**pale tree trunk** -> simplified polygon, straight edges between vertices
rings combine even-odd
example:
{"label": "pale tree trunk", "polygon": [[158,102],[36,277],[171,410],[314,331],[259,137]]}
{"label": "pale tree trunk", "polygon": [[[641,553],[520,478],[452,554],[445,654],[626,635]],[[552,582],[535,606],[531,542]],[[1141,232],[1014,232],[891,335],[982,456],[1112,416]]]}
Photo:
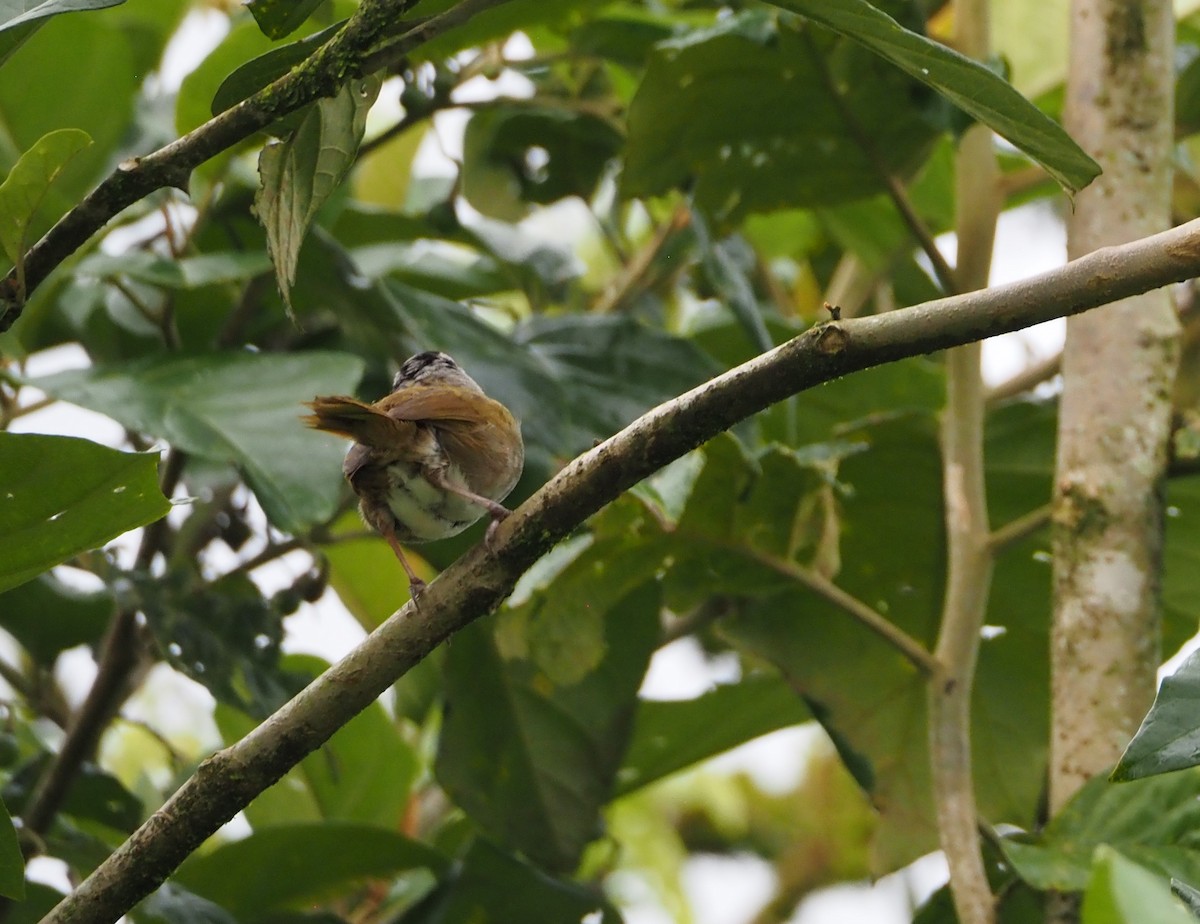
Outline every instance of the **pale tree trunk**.
{"label": "pale tree trunk", "polygon": [[[1049,785],[1050,809],[1056,813],[1087,779],[1113,765],[1151,703],[1159,657],[1159,574],[1163,523],[1159,491],[1167,454],[1172,388],[1178,356],[1178,325],[1168,292],[1160,290],[1120,302],[1068,322],[1054,500],[1054,613],[1051,644],[1052,700]],[[1071,135],[1102,165],[1104,173],[1078,196],[1069,226],[1069,254],[1072,259],[1106,245],[1133,240],[1169,227],[1173,105],[1173,14],[1170,0],[1073,0],[1066,122]],[[1072,920],[1070,902],[1058,901],[1051,919]]]}

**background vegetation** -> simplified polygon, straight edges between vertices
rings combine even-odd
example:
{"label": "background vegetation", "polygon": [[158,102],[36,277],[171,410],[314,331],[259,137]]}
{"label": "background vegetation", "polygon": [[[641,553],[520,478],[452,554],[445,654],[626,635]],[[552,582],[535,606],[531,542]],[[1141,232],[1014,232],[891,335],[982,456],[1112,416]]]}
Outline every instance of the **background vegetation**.
{"label": "background vegetation", "polygon": [[[23,875],[26,857],[58,857],[73,883],[116,864],[135,898],[170,879],[129,913],[135,922],[616,922],[635,899],[682,923],[695,918],[680,877],[696,855],[751,855],[771,866],[775,893],[753,920],[786,921],[815,889],[896,871],[944,846],[956,881],[913,911],[917,922],[1043,920],[1047,895],[1085,894],[1048,912],[1091,922],[1189,920],[1181,902],[1200,889],[1196,770],[1115,785],[1106,774],[1133,730],[1109,721],[1117,750],[1047,809],[1051,703],[1051,506],[1059,407],[1052,363],[985,394],[972,348],[884,365],[789,397],[671,463],[595,515],[529,569],[505,604],[414,665],[311,755],[272,714],[328,666],[321,658],[280,653],[289,618],[336,599],[370,632],[405,603],[407,583],[385,543],[364,531],[339,471],[344,444],[299,426],[300,402],[325,392],[382,396],[399,361],[416,350],[446,349],[522,421],[529,462],[511,502],[520,504],[571,460],[660,404],[838,314],[849,321],[984,286],[997,214],[1035,201],[1059,215],[1099,168],[1061,129],[1067,35],[1060,5],[1011,0],[990,11],[936,0],[606,3],[561,0],[250,3],[248,9],[182,0],[49,0],[0,12],[0,243],[9,259],[0,354],[0,625],[10,638],[0,668],[9,687],[0,742],[4,805],[21,823],[0,833],[0,884],[7,921],[38,921],[63,895]],[[189,814],[166,812],[126,841],[214,749],[177,710],[143,718],[166,671],[207,689],[220,743],[269,740],[277,783],[244,807],[241,834],[211,837],[178,868],[140,853],[160,823],[187,830]],[[1166,441],[1148,455],[1148,496],[1167,513],[1160,597],[1149,589],[1151,667],[1195,633],[1200,593],[1200,498],[1186,336],[1167,480]],[[1200,22],[1183,3],[1170,57],[1178,103],[1146,116],[1170,138],[1175,222],[1197,213],[1191,152],[1200,123]],[[773,730],[810,721],[824,730],[793,793],[765,794],[748,775],[677,772]],[[1185,673],[1121,770],[1136,777],[1192,762]],[[650,701],[637,696],[654,653],[686,639],[727,678],[690,701]],[[19,431],[49,402],[75,403],[119,423],[121,446]],[[226,16],[229,31],[176,88],[160,68],[169,45]],[[481,538],[478,531],[416,551],[431,578]],[[131,905],[62,906],[56,920],[111,920]],[[94,654],[97,674],[81,698],[68,675],[82,648]],[[206,764],[235,812],[241,765]],[[65,344],[87,363],[50,374],[31,373]],[[932,240],[956,230],[959,265],[948,267]],[[175,844],[181,857],[209,834],[200,824]],[[1090,707],[1081,699],[1056,715],[1069,723]],[[1059,518],[1061,543],[1087,530]]]}

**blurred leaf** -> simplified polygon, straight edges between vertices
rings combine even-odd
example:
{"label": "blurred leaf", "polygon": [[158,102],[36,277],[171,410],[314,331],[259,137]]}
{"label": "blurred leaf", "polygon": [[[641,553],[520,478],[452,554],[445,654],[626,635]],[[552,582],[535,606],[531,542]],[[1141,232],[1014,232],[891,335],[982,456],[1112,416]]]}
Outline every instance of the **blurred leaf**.
{"label": "blurred leaf", "polygon": [[96,644],[105,631],[114,609],[114,597],[108,589],[92,592],[80,591],[62,582],[53,573],[43,573],[37,577],[5,592],[0,597],[0,623],[40,665],[49,669],[62,651],[84,644]]}
{"label": "blurred leaf", "polygon": [[482,839],[475,839],[462,861],[456,864],[435,891],[401,919],[402,924],[478,924],[482,922],[506,922],[535,921],[541,924],[620,924],[621,917],[597,891],[577,883],[556,880]]}
{"label": "blurred leaf", "polygon": [[777,676],[756,676],[731,684],[723,684],[689,701],[641,701],[638,706],[631,740],[618,775],[618,794],[624,795],[677,771],[770,732],[810,720],[811,716],[796,693]]}
{"label": "blurred leaf", "polygon": [[247,6],[262,32],[270,38],[276,40],[285,36],[303,24],[309,16],[325,0],[249,0]]}
{"label": "blurred leaf", "polygon": [[713,241],[702,214],[696,212],[691,215],[691,224],[701,248],[701,264],[710,284],[744,329],[748,338],[759,352],[765,352],[775,346],[767,329],[745,265],[738,258],[747,256],[751,262],[756,257],[741,237],[729,237],[722,241]]}
{"label": "blurred leaf", "polygon": [[1147,869],[1188,882],[1200,882],[1200,776],[1200,772],[1191,770],[1130,783],[1112,783],[1102,777],[1090,779],[1039,834],[1015,835],[1000,842],[1006,858],[1021,877],[1036,888],[1075,892],[1087,886],[1096,849],[1106,844]]}
{"label": "blurred leaf", "polygon": [[[447,704],[436,764],[438,781],[478,825],[549,870],[573,870],[585,845],[598,835],[599,811],[612,794],[615,776],[628,736],[638,688],[658,638],[659,591],[649,582],[606,605],[602,603],[603,656],[593,670],[576,683],[559,687],[530,660],[503,656],[488,622],[477,623],[459,634],[449,649],[445,667]],[[603,595],[605,584],[621,576],[601,572],[595,590]]]}
{"label": "blurred leaf", "polygon": [[164,576],[133,575],[138,584],[140,607],[170,665],[208,689],[218,701],[233,705],[260,720],[271,714],[306,683],[309,677],[285,672],[279,663],[282,628],[279,614],[245,574],[228,577],[196,587],[192,578],[176,570]]}
{"label": "blurred leaf", "polygon": [[104,413],[134,430],[160,437],[181,449],[207,459],[238,464],[273,524],[293,534],[328,519],[335,512],[342,489],[340,466],[345,443],[307,429],[299,421],[301,402],[317,394],[350,393],[362,374],[363,364],[359,358],[339,353],[306,352],[289,354],[229,353],[184,357],[147,358],[135,362],[66,372],[38,379],[35,386],[61,399]]}
{"label": "blurred leaf", "polygon": [[290,292],[303,239],[318,210],[338,188],[352,165],[362,138],[367,115],[379,92],[381,77],[372,76],[346,82],[335,96],[322,98],[310,107],[297,129],[285,141],[267,145],[262,151],[259,161],[261,186],[255,198],[255,212],[266,230],[268,248],[275,266],[280,290],[290,309]]}
{"label": "blurred leaf", "polygon": [[263,251],[233,251],[208,253],[173,260],[147,251],[135,250],[121,254],[94,253],[79,261],[74,267],[74,274],[80,277],[106,279],[116,277],[124,277],[154,286],[175,289],[193,289],[216,284],[246,281],[271,270],[270,257]]}
{"label": "blurred leaf", "polygon": [[1070,194],[1089,184],[1101,169],[1071,138],[1064,129],[1018,93],[1013,87],[986,67],[942,45],[901,27],[895,20],[865,0],[840,0],[836,4],[820,0],[770,0],[774,5],[801,14],[862,43],[916,79],[928,84],[976,119],[983,122],[1039,164]]}
{"label": "blurred leaf", "polygon": [[[623,316],[566,315],[537,315],[517,326],[513,339],[539,359],[555,380],[555,388],[562,394],[564,406],[558,423],[565,428],[565,451],[570,454],[581,452],[597,440],[614,434],[653,407],[695,387],[718,372],[719,368],[691,343]],[[538,398],[544,408],[546,396]]]}
{"label": "blurred leaf", "polygon": [[22,901],[12,904],[7,920],[11,924],[37,924],[65,897],[62,893],[44,884],[27,880],[25,896]]}
{"label": "blurred leaf", "polygon": [[166,882],[130,912],[130,918],[138,924],[237,924],[234,917],[218,905],[192,893],[172,882]]}
{"label": "blurred leaf", "polygon": [[[234,23],[220,43],[193,69],[183,79],[176,98],[175,129],[181,136],[194,129],[245,96],[238,96],[232,99],[221,96],[222,105],[218,106],[217,93],[225,91],[225,85],[242,71],[242,66],[276,50],[276,46],[264,36],[252,20],[243,18]],[[295,61],[290,61],[276,76],[286,71]],[[262,87],[254,86],[247,95]]]}
{"label": "blurred leaf", "polygon": [[1172,893],[1168,883],[1110,847],[1102,846],[1097,849],[1091,878],[1083,898],[1081,924],[1142,924],[1151,920],[1157,924],[1194,924],[1195,919]]}
{"label": "blurred leaf", "polygon": [[1153,705],[1135,736],[1127,746],[1112,775],[1114,781],[1134,780],[1200,765],[1200,652],[1195,652],[1172,674],[1162,681]]}
{"label": "blurred leaf", "polygon": [[125,0],[41,0],[11,0],[4,7],[0,7],[0,66],[49,18],[61,13],[99,9],[121,4]]}
{"label": "blurred leaf", "polygon": [[0,800],[0,896],[21,901],[25,896],[25,863],[20,847],[17,834],[6,806]]}
{"label": "blurred leaf", "polygon": [[124,453],[78,438],[0,432],[0,473],[4,473],[0,498],[0,591],[14,587],[81,552],[96,548],[125,532],[161,518],[171,506],[158,488],[157,455]]}
{"label": "blurred leaf", "polygon": [[[411,54],[414,61],[440,60],[452,57],[455,52],[485,45],[508,38],[513,32],[529,29],[543,30],[568,25],[578,11],[593,6],[592,0],[506,0],[506,2],[474,13],[466,22],[422,44]],[[423,0],[412,8],[408,21],[417,21],[444,11],[455,5],[456,0]]]}
{"label": "blurred leaf", "polygon": [[268,911],[320,900],[336,890],[369,878],[388,878],[406,870],[426,868],[440,874],[446,869],[448,859],[427,846],[396,833],[371,825],[329,820],[316,824],[279,825],[257,830],[241,840],[226,843],[207,853],[190,855],[173,878],[190,891],[223,906],[237,919],[259,917]]}
{"label": "blurred leaf", "polygon": [[28,241],[28,232],[31,220],[38,209],[46,193],[67,163],[82,150],[92,143],[87,133],[77,129],[59,129],[43,136],[29,149],[23,153],[0,186],[0,246],[13,264],[21,263]]}
{"label": "blurred leaf", "polygon": [[[862,47],[825,33],[778,24],[767,12],[755,11],[729,17],[713,26],[657,45],[629,110],[627,158],[621,181],[624,196],[658,195],[672,188],[691,186],[697,205],[724,225],[750,212],[833,203],[862,197],[883,190],[883,178],[858,141],[858,130],[847,126],[846,113],[852,114],[858,126],[870,126],[873,144],[894,174],[909,175],[919,166],[940,129],[940,116],[922,105],[911,80]],[[843,100],[831,98],[829,83],[845,86]]]}
{"label": "blurred leaf", "polygon": [[515,221],[525,216],[532,204],[548,204],[573,195],[589,201],[609,160],[616,156],[623,141],[621,133],[608,121],[586,113],[522,105],[505,108],[492,108],[476,112],[468,122],[463,143],[462,193],[475,209],[494,218]]}

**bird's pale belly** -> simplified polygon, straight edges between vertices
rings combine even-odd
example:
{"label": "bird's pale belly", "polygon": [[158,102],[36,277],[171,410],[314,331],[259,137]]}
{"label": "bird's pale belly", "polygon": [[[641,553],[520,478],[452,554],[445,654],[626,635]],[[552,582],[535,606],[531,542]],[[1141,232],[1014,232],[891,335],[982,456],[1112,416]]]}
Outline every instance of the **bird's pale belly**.
{"label": "bird's pale belly", "polygon": [[[396,463],[387,467],[388,485],[386,502],[396,520],[395,533],[400,542],[421,543],[450,537],[458,534],[483,517],[486,511],[474,502],[434,487],[420,473],[420,466],[408,463]],[[452,465],[447,472],[447,477],[461,485],[464,481],[458,468]]]}

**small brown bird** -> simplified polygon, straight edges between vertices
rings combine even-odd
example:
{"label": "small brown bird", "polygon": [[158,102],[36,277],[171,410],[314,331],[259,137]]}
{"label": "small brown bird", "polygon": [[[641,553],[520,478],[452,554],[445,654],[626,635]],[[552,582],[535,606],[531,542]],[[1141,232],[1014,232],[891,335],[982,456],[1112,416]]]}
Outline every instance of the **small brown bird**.
{"label": "small brown bird", "polygon": [[305,403],[314,413],[301,419],[309,426],[355,440],[343,463],[343,472],[359,498],[363,519],[386,538],[408,576],[414,598],[425,586],[406,560],[400,543],[422,543],[456,535],[488,513],[494,518],[488,530],[489,542],[497,523],[510,513],[500,502],[510,493],[523,471],[524,451],[519,424],[503,405],[487,396],[481,388],[447,353],[424,351],[406,360],[395,377],[391,394],[370,405],[348,396],[324,396]]}

